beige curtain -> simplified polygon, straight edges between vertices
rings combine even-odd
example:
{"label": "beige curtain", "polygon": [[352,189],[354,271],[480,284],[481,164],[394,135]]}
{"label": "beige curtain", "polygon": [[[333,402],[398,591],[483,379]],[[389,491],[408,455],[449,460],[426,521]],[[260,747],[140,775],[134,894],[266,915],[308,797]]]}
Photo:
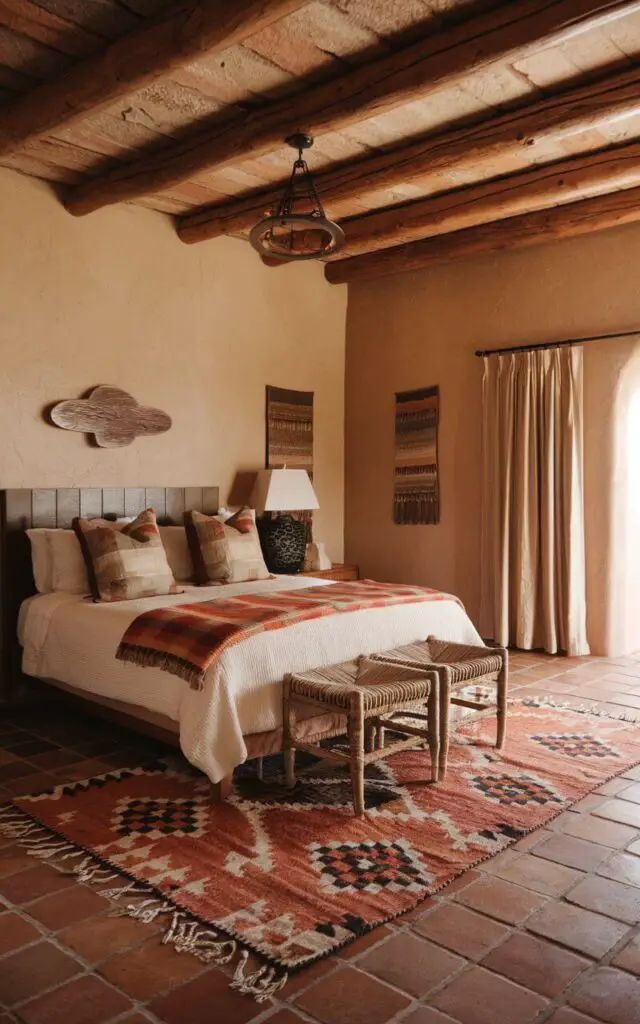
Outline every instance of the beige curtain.
{"label": "beige curtain", "polygon": [[485,357],[483,388],[483,474],[481,564],[481,632],[505,645],[579,655],[590,653],[586,637],[583,464],[583,409],[582,348],[564,347]]}

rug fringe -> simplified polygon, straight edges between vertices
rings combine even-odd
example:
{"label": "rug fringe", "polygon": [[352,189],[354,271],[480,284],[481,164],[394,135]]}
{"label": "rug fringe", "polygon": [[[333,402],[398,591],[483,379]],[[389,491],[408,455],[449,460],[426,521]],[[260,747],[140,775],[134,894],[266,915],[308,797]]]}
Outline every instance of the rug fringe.
{"label": "rug fringe", "polygon": [[28,855],[36,857],[40,859],[48,859],[54,856],[66,855],[64,857],[69,857],[73,855],[74,851],[69,843],[63,840],[53,840],[46,838],[32,841],[28,850]]}
{"label": "rug fringe", "polygon": [[159,914],[166,913],[175,912],[175,906],[167,901],[155,897],[144,899],[138,904],[130,904],[121,910],[121,913],[146,924],[153,923]]}
{"label": "rug fringe", "polygon": [[[98,890],[98,894],[107,898],[115,904],[124,897],[142,897],[140,902],[114,907],[113,916],[126,916],[144,923],[152,923],[160,914],[172,914],[162,938],[162,943],[172,945],[177,953],[188,953],[207,965],[224,966],[232,960],[238,951],[238,943],[196,920],[186,911],[180,910],[172,903],[155,895],[152,886],[134,881],[127,882],[125,876],[105,866],[104,862],[68,841],[46,827],[33,822],[28,815],[11,805],[0,807],[0,834],[17,841],[27,849],[28,855],[44,859],[55,857],[61,862],[80,858],[80,862],[65,869],[59,868],[62,874],[74,875],[80,883],[98,885],[118,880],[126,884]],[[246,976],[245,969],[249,955],[248,950],[243,950],[229,986],[261,1003],[282,989],[288,978],[288,973],[278,974],[277,968],[265,965]]]}
{"label": "rug fringe", "polygon": [[105,868],[100,861],[97,861],[92,855],[88,855],[72,872],[77,878],[78,882],[86,884],[90,883],[97,884],[109,881],[121,876]]}
{"label": "rug fringe", "polygon": [[[99,890],[98,894],[107,898],[115,902],[124,896],[131,895],[135,896],[142,895],[148,895],[151,890],[150,887],[139,883],[135,881],[133,881],[120,886]],[[127,912],[122,908],[118,908],[114,913],[114,917]],[[115,875],[114,878],[121,878],[121,875]]]}
{"label": "rug fringe", "polygon": [[245,970],[249,955],[247,951],[243,950],[232,980],[230,986],[243,994],[251,995],[259,1003],[265,1001],[283,988],[288,979],[288,972],[278,975],[276,968],[263,966],[247,976]]}
{"label": "rug fringe", "polygon": [[47,838],[50,834],[47,829],[33,822],[24,816],[19,818],[15,817],[3,816],[0,819],[0,832],[9,838],[21,841],[21,845],[26,845],[27,837],[34,837],[39,833],[43,834],[40,838]]}
{"label": "rug fringe", "polygon": [[237,944],[234,940],[220,939],[219,933],[214,930],[206,928],[180,911],[174,911],[172,920],[163,938],[163,944],[172,944],[177,952],[187,952],[195,956],[203,963],[210,964],[224,965],[232,959],[237,950]]}
{"label": "rug fringe", "polygon": [[[68,860],[76,859],[79,857],[85,857],[85,850],[79,850],[72,845],[74,844],[70,844],[71,847],[70,852],[66,853],[59,858],[60,862]],[[63,874],[68,874],[73,873],[73,869],[60,869]]]}

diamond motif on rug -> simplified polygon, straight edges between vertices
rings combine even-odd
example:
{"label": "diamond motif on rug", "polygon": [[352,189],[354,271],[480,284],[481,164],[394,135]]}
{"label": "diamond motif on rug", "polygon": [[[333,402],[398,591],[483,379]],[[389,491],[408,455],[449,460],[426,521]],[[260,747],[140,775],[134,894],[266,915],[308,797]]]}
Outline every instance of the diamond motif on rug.
{"label": "diamond motif on rug", "polygon": [[533,735],[531,739],[556,753],[561,753],[573,758],[577,757],[620,758],[619,752],[590,734],[567,733],[565,734],[551,734]]}
{"label": "diamond motif on rug", "polygon": [[365,892],[372,894],[383,892],[421,892],[433,882],[433,876],[428,873],[418,855],[407,842],[400,840],[394,842],[369,840],[361,843],[347,843],[310,844],[311,863],[321,876],[320,886],[323,890],[353,893]]}
{"label": "diamond motif on rug", "polygon": [[144,798],[122,800],[114,807],[114,816],[111,823],[112,831],[127,836],[138,834],[144,835],[151,839],[159,839],[165,836],[179,837],[184,836],[196,837],[203,834],[208,822],[211,807],[205,799],[179,799],[173,800],[148,797]]}
{"label": "diamond motif on rug", "polygon": [[[236,939],[244,950],[252,949],[273,968],[297,968],[313,962],[410,909],[472,865],[504,849],[640,759],[640,735],[637,724],[559,707],[539,707],[515,700],[510,707],[508,743],[502,752],[495,749],[495,719],[481,718],[459,722],[452,737],[447,776],[436,785],[430,784],[428,752],[409,749],[366,767],[367,814],[354,817],[348,772],[341,766],[299,751],[296,789],[286,791],[282,755],[265,758],[262,781],[250,763],[235,772],[234,791],[225,803],[210,805],[205,777],[175,756],[148,766],[110,772],[97,780],[59,785],[51,793],[16,797],[5,813],[11,823],[24,812],[24,827],[49,830],[52,847],[77,849],[77,862],[83,874],[96,874],[96,884],[123,896],[119,904],[146,920],[157,916],[184,950],[197,946],[204,958],[220,936]],[[594,756],[590,741],[580,750],[551,749],[538,740],[557,736],[598,739],[601,748],[619,752],[618,758]],[[114,870],[126,883],[113,879]]]}
{"label": "diamond motif on rug", "polygon": [[511,806],[525,806],[529,804],[534,804],[544,806],[550,804],[563,804],[566,798],[562,796],[550,785],[532,776],[522,774],[514,776],[500,773],[493,773],[479,776],[466,775],[473,787],[494,803]]}

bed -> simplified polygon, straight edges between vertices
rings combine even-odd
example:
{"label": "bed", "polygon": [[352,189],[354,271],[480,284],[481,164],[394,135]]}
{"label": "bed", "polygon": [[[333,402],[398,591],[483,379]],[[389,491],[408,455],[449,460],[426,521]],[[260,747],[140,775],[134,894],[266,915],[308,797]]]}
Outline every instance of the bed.
{"label": "bed", "polygon": [[[14,676],[18,666],[24,675],[42,680],[91,703],[125,716],[127,723],[148,731],[153,728],[177,739],[186,757],[207,775],[222,797],[235,765],[280,749],[282,678],[289,671],[299,672],[404,644],[432,633],[465,643],[481,643],[474,626],[456,601],[376,608],[297,623],[281,630],[255,635],[224,651],[209,671],[203,690],[194,690],[182,680],[156,668],[144,668],[114,660],[114,652],[129,624],[143,611],[160,606],[217,599],[247,593],[333,585],[331,581],[289,576],[219,587],[184,587],[181,594],[101,605],[67,593],[35,595],[26,530],[30,525],[69,526],[74,513],[102,516],[134,515],[148,505],[156,508],[160,522],[181,522],[184,507],[209,512],[217,510],[217,489],[135,489],[82,491],[6,491],[2,493],[2,579],[4,642],[3,663]],[[309,737],[336,735],[344,727],[338,716],[327,715],[308,719]]]}

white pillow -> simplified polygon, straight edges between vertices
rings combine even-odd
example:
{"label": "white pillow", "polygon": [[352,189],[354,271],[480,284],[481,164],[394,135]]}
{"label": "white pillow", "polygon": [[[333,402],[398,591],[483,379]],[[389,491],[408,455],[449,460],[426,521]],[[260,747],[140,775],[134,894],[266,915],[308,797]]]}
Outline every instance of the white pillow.
{"label": "white pillow", "polygon": [[[91,594],[85,563],[77,536],[72,529],[52,528],[37,528],[27,530],[32,549],[32,564],[36,588],[40,593],[63,592],[83,596]],[[120,528],[132,519],[124,517],[108,524]]]}
{"label": "white pillow", "polygon": [[[91,594],[85,563],[79,541],[73,530],[49,528],[34,528],[26,531],[31,544],[32,564],[36,589],[40,593],[63,592],[82,596]],[[194,572],[184,526],[160,526],[159,531],[174,578],[181,583],[193,580]],[[108,525],[120,527],[133,519],[122,517]]]}
{"label": "white pillow", "polygon": [[48,540],[48,535],[51,531],[45,528],[35,528],[26,530],[31,546],[32,567],[36,589],[40,593],[48,593],[52,592],[51,561]]}
{"label": "white pillow", "polygon": [[194,577],[194,571],[187,538],[185,526],[169,525],[171,526],[159,526],[159,531],[166,555],[175,580],[182,583],[192,581]]}
{"label": "white pillow", "polygon": [[62,592],[85,596],[91,593],[85,562],[79,540],[73,530],[58,529],[48,531],[48,539],[51,564],[51,588],[53,592]]}

